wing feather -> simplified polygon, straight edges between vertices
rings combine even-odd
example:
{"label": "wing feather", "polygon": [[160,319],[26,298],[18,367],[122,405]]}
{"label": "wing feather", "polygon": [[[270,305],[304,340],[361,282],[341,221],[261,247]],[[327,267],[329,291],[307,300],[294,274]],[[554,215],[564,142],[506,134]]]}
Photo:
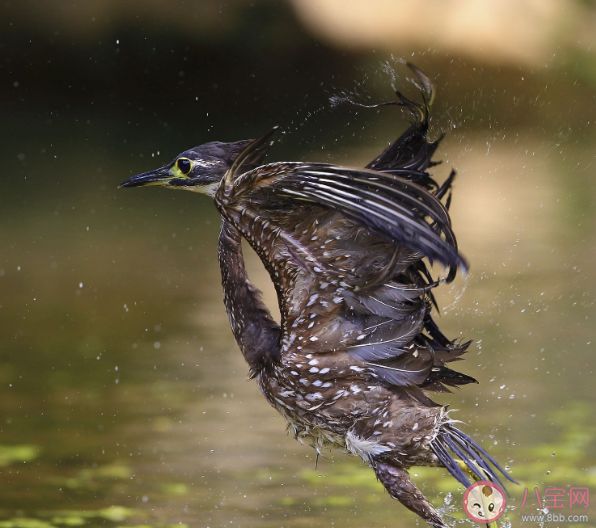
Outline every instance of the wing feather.
{"label": "wing feather", "polygon": [[[439,201],[450,189],[455,173],[440,187],[426,171],[438,143],[427,141],[428,109],[433,95],[430,81],[415,70],[422,85],[423,104],[414,103],[398,93],[399,104],[408,108],[413,116],[412,126],[364,170],[319,163],[275,163],[253,168],[270,146],[271,131],[252,143],[239,157],[227,173],[216,195],[216,205],[225,217],[231,220],[259,253],[272,273],[268,259],[282,260],[285,270],[280,288],[286,297],[282,307],[283,339],[289,343],[308,338],[311,353],[339,352],[367,364],[378,378],[389,384],[406,387],[415,385],[435,390],[447,390],[445,385],[457,385],[474,381],[447,368],[444,363],[458,359],[468,345],[448,341],[436,328],[430,314],[433,288],[440,283],[433,280],[421,258],[439,262],[450,269],[446,281],[452,281],[458,268],[467,269],[467,264],[459,252],[446,206]],[[316,325],[317,319],[326,317],[333,323]],[[261,244],[268,244],[272,253],[262,250]]]}
{"label": "wing feather", "polygon": [[467,270],[467,264],[458,252],[457,245],[446,210],[439,200],[422,188],[404,179],[371,171],[344,168],[325,164],[300,165],[287,168],[284,175],[271,182],[271,192],[294,199],[308,200],[335,210],[393,243],[397,243],[427,257],[432,261],[436,260],[450,268],[461,267]]}
{"label": "wing feather", "polygon": [[369,363],[377,375],[390,384],[398,386],[422,385],[429,376],[433,368],[434,360],[434,354],[432,348],[427,346],[423,347],[412,347],[414,350],[408,350],[409,354],[403,354],[391,360],[383,362]]}

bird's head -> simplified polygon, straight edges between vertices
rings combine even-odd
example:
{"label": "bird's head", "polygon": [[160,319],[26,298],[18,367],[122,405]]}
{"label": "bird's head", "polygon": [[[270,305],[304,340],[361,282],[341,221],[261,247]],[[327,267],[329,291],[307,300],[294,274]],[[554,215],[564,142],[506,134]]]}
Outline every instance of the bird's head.
{"label": "bird's head", "polygon": [[[120,187],[161,186],[176,189],[180,189],[203,193],[213,197],[226,172],[241,152],[250,144],[253,140],[245,140],[232,143],[211,142],[188,150],[182,153],[171,162],[163,167],[134,176],[120,184]],[[262,160],[257,163],[247,167],[246,171],[260,164]]]}

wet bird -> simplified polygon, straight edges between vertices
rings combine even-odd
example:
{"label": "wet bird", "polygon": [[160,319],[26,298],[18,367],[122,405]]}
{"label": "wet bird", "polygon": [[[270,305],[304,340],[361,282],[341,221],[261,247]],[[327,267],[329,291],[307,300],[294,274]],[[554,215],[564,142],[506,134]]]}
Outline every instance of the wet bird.
{"label": "wet bird", "polygon": [[[427,394],[477,381],[452,369],[447,364],[460,359],[471,343],[447,339],[433,319],[434,288],[468,266],[458,250],[448,213],[454,172],[440,186],[427,171],[436,163],[430,161],[440,141],[428,141],[428,118],[434,92],[429,79],[414,66],[423,100],[418,104],[398,92],[396,103],[409,111],[410,127],[363,170],[322,163],[287,162],[262,164],[271,144],[271,132],[255,141],[213,142],[185,151],[167,166],[129,178],[120,187],[156,185],[208,194],[223,217],[218,249],[225,304],[233,334],[264,396],[288,422],[288,432],[320,453],[328,447],[363,458],[391,495],[434,527],[446,528],[441,517],[408,476],[411,466],[442,466],[467,488],[472,480],[489,480],[503,486],[500,474],[510,478],[497,463],[475,440],[457,428],[446,407],[434,403]],[[248,279],[241,244],[244,237],[262,260],[276,289],[281,316],[281,325],[273,319],[258,290]],[[447,270],[446,278],[435,281],[425,260],[442,264]]]}

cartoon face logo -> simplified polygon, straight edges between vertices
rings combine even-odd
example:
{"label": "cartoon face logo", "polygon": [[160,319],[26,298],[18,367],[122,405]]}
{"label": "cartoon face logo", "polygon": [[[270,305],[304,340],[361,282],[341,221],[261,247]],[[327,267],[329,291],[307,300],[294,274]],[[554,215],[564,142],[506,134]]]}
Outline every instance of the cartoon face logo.
{"label": "cartoon face logo", "polygon": [[463,502],[464,510],[471,519],[476,522],[485,524],[496,520],[502,515],[505,509],[506,502],[504,492],[496,485],[487,481],[479,481],[470,486],[465,492]]}

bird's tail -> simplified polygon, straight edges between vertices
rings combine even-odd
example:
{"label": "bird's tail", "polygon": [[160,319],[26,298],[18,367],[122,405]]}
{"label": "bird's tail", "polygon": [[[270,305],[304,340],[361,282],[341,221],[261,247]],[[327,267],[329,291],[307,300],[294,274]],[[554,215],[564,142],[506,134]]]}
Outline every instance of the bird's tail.
{"label": "bird's tail", "polygon": [[478,480],[487,480],[496,484],[506,491],[505,487],[498,473],[513,483],[518,484],[481,446],[470,437],[449,423],[443,424],[431,445],[432,450],[452,476],[467,488],[471,484],[462,466],[464,463],[469,473],[473,474]]}

